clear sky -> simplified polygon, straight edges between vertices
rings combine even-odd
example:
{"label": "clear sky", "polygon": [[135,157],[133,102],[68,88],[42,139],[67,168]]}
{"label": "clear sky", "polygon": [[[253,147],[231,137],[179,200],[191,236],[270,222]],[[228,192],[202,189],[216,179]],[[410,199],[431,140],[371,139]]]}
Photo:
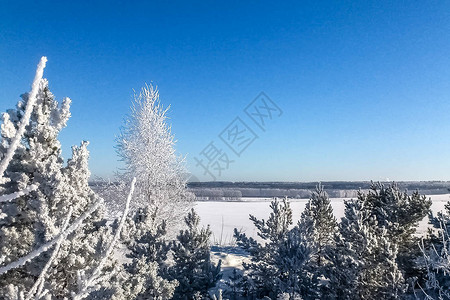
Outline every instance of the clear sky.
{"label": "clear sky", "polygon": [[[64,158],[70,157],[70,146],[84,140],[90,140],[90,166],[94,175],[109,176],[120,165],[114,149],[115,138],[131,103],[133,92],[149,82],[159,87],[162,104],[171,105],[170,120],[177,141],[177,152],[187,155],[189,171],[201,180],[211,180],[196,164],[195,159],[211,142],[233,161],[217,180],[296,181],[340,180],[450,180],[450,3],[446,1],[225,1],[0,1],[0,112],[14,106],[22,93],[29,90],[37,62],[43,54],[49,58],[45,74],[57,99],[67,96],[73,100],[72,117],[61,135]],[[238,156],[219,137],[237,117],[258,137]],[[282,110],[266,122],[265,132],[245,114],[244,108],[262,91]]]}

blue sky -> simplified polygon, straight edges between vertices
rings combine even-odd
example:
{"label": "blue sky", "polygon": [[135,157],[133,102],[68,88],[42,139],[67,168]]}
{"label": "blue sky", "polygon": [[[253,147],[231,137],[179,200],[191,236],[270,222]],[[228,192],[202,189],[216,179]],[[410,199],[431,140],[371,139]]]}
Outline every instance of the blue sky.
{"label": "blue sky", "polygon": [[[90,166],[94,175],[110,176],[120,164],[114,150],[115,138],[131,103],[133,89],[138,90],[147,82],[159,86],[162,104],[171,105],[170,120],[177,141],[177,152],[187,155],[189,171],[201,180],[211,180],[193,160],[211,141],[234,161],[217,180],[296,181],[349,180],[450,180],[450,3],[445,1],[296,1],[289,2],[243,1],[212,2],[142,1],[0,1],[0,112],[15,105],[21,93],[28,91],[40,56],[46,55],[49,60],[44,74],[58,100],[68,95],[73,100],[72,117],[61,135],[64,158],[70,157],[70,146],[84,140],[90,140]],[[217,136],[238,116],[254,131],[258,138],[237,157]],[[265,133],[242,111],[262,90],[282,109],[283,114],[268,122]]]}

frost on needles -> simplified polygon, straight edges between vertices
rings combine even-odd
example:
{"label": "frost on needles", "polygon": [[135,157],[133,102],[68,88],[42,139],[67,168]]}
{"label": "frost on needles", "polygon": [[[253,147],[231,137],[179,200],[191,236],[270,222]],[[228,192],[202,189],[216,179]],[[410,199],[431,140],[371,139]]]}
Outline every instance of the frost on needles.
{"label": "frost on needles", "polygon": [[86,142],[72,148],[72,157],[65,165],[61,155],[61,147],[58,137],[60,131],[65,127],[70,115],[70,98],[64,98],[62,102],[58,103],[49,89],[48,80],[41,79],[47,58],[43,57],[38,67],[31,92],[23,95],[16,108],[8,110],[3,116],[3,123],[1,127],[0,163],[2,174],[0,214],[0,299],[63,299],[79,292],[80,284],[80,274],[92,272],[105,254],[104,249],[111,239],[110,228],[104,222],[102,201],[91,189],[88,184],[90,174],[87,163],[89,155]]}

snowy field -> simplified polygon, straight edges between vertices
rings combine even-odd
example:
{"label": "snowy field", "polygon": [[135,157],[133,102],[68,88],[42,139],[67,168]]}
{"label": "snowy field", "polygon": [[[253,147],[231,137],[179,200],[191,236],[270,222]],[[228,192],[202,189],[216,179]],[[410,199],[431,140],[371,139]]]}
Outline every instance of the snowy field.
{"label": "snowy field", "polygon": [[[271,211],[269,207],[271,199],[255,198],[242,198],[242,201],[236,202],[217,201],[197,202],[195,207],[200,216],[203,225],[209,224],[213,233],[213,244],[224,245],[233,245],[233,233],[235,227],[241,230],[250,236],[256,237],[256,230],[249,218],[249,213],[260,219],[267,219]],[[445,205],[450,199],[450,194],[445,194],[441,195],[434,195],[430,196],[433,202],[431,208],[434,213],[443,210]],[[294,224],[298,221],[308,199],[290,199],[291,206],[293,213]],[[344,200],[350,198],[332,198],[331,201],[335,216],[340,220],[344,213]],[[419,225],[418,233],[422,233],[426,231],[428,221],[426,217]]]}

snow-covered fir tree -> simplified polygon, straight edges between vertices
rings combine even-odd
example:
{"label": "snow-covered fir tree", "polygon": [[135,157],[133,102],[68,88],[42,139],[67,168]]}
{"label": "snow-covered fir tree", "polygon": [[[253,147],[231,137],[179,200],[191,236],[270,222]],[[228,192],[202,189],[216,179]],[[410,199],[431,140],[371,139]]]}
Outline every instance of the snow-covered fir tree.
{"label": "snow-covered fir tree", "polygon": [[172,246],[174,264],[169,271],[172,278],[177,280],[179,284],[175,291],[174,299],[201,299],[198,297],[208,297],[207,290],[215,286],[217,282],[221,277],[220,271],[221,267],[221,261],[216,266],[211,262],[210,253],[210,239],[212,233],[208,226],[205,228],[200,228],[200,218],[193,208],[185,218],[186,230],[181,230]]}
{"label": "snow-covered fir tree", "polygon": [[297,299],[301,296],[314,299],[318,296],[313,288],[313,274],[309,272],[308,265],[311,259],[313,244],[308,240],[307,235],[297,225],[292,229],[288,228],[292,225],[292,211],[286,198],[280,203],[276,198],[270,205],[272,212],[267,220],[259,220],[251,215],[250,217],[258,231],[258,236],[262,239],[263,244],[235,229],[235,236],[238,245],[249,253],[251,257],[251,262],[243,264],[245,270],[242,289],[244,295],[260,298],[267,297],[274,299],[282,295],[288,295],[290,299]]}
{"label": "snow-covered fir tree", "polygon": [[[58,135],[70,116],[70,99],[66,97],[60,105],[49,90],[47,81],[42,78],[42,63],[47,60],[43,57],[30,93],[23,95],[16,109],[8,110],[2,117],[0,155],[2,161],[2,183],[0,190],[1,195],[18,195],[0,203],[0,299],[41,299],[61,299],[69,297],[72,292],[76,292],[78,285],[78,274],[85,269],[100,256],[105,237],[101,232],[107,230],[101,226],[102,214],[100,202],[88,185],[89,171],[87,165],[88,156],[87,143],[83,142],[80,147],[72,147],[72,157],[64,167]],[[21,129],[23,124],[27,124],[22,133]],[[8,156],[13,148],[13,156]]]}
{"label": "snow-covered fir tree", "polygon": [[[59,291],[59,295],[65,296],[68,291],[76,293],[78,289],[79,279],[79,272],[89,272],[97,264],[111,239],[112,235],[111,228],[106,226],[106,222],[103,216],[104,208],[102,204],[83,222],[82,226],[68,237],[61,245],[60,253],[55,260],[54,267],[50,268],[48,272],[51,279],[52,291]],[[88,142],[83,142],[80,147],[72,147],[72,158],[68,160],[67,166],[61,170],[65,180],[65,189],[60,191],[59,197],[63,197],[66,204],[71,206],[73,210],[72,219],[79,217],[90,208],[98,198],[88,185],[90,173],[88,166],[88,161],[89,153],[87,149]],[[57,189],[54,193],[58,193]]]}
{"label": "snow-covered fir tree", "polygon": [[231,276],[229,276],[228,280],[225,282],[227,286],[227,293],[230,297],[231,300],[237,300],[240,295],[241,291],[243,275],[242,277],[242,271],[236,268],[234,268]]}
{"label": "snow-covered fir tree", "polygon": [[299,223],[300,227],[316,246],[315,247],[316,253],[314,253],[314,260],[317,267],[321,267],[326,264],[325,249],[334,242],[334,234],[337,232],[338,224],[333,214],[333,209],[328,195],[324,190],[323,186],[320,183],[312,194],[303,211]]}
{"label": "snow-covered fir tree", "polygon": [[450,299],[450,201],[445,206],[445,210],[436,215],[430,214],[430,221],[434,228],[434,230],[430,230],[428,240],[426,245],[422,241],[421,249],[423,253],[423,263],[426,268],[426,281],[424,285],[419,287],[421,290],[419,298],[446,300]]}
{"label": "snow-covered fir tree", "polygon": [[168,266],[167,257],[170,250],[171,246],[166,240],[166,224],[163,220],[159,225],[156,221],[156,212],[148,208],[138,208],[132,218],[128,219],[127,224],[123,233],[123,241],[127,248],[126,256],[132,261],[125,263],[122,278],[116,284],[118,292],[115,296],[115,299],[172,299],[175,289],[178,285],[177,280],[168,280]]}
{"label": "snow-covered fir tree", "polygon": [[151,86],[146,86],[134,98],[130,116],[126,119],[125,124],[118,139],[117,152],[124,161],[126,170],[122,175],[126,178],[137,177],[137,184],[134,202],[136,207],[145,207],[150,206],[158,212],[156,220],[159,224],[164,219],[167,223],[168,234],[172,236],[176,234],[184,217],[192,206],[193,195],[186,190],[185,166],[184,159],[176,155],[174,147],[175,141],[167,121],[167,109],[160,104],[158,91]]}
{"label": "snow-covered fir tree", "polygon": [[335,245],[333,251],[329,251],[329,258],[333,265],[330,274],[330,282],[332,294],[330,298],[341,299],[400,299],[406,288],[402,273],[398,268],[396,260],[397,256],[397,245],[391,242],[386,229],[378,225],[376,218],[365,209],[365,203],[360,199],[345,201],[345,214],[339,226],[339,233],[335,235]]}
{"label": "snow-covered fir tree", "polygon": [[329,260],[327,258],[327,251],[330,251],[334,244],[334,237],[338,229],[338,224],[333,214],[333,211],[330,200],[322,185],[319,184],[307,203],[305,209],[302,213],[298,225],[301,230],[306,234],[306,238],[314,245],[313,248],[312,258],[309,264],[310,271],[314,274],[315,278],[322,283],[318,288],[318,293],[320,293],[322,299],[324,299],[325,295],[331,292],[327,290],[331,287],[327,283],[329,268],[331,268]]}
{"label": "snow-covered fir tree", "polygon": [[399,267],[405,275],[405,278],[420,277],[423,271],[417,262],[417,258],[422,256],[418,245],[420,238],[415,234],[418,223],[426,217],[430,211],[431,204],[431,200],[420,194],[416,191],[409,195],[406,191],[402,192],[396,184],[386,186],[380,183],[372,184],[371,189],[366,193],[359,192],[358,197],[364,204],[364,208],[370,215],[375,217],[379,227],[383,227],[387,230],[386,234],[391,244],[398,244],[398,253],[397,260]]}

